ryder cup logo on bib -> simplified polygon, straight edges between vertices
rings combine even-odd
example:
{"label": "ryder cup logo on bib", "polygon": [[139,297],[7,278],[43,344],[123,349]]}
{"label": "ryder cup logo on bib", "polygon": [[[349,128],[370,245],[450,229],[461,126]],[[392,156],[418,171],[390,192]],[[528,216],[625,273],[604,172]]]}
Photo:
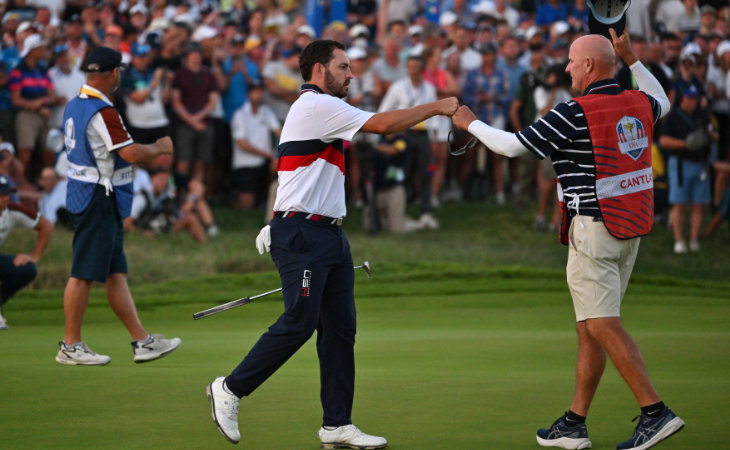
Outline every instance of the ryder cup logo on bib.
{"label": "ryder cup logo on bib", "polygon": [[616,130],[618,137],[618,144],[620,152],[629,156],[635,161],[639,159],[644,151],[649,147],[649,141],[645,129],[641,121],[635,117],[631,116],[623,116],[616,125]]}

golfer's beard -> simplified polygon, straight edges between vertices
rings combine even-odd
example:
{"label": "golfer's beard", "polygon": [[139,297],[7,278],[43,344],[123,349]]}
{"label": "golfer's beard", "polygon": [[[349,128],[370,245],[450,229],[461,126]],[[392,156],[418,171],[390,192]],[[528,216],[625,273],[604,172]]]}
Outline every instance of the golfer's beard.
{"label": "golfer's beard", "polygon": [[332,95],[341,98],[347,97],[347,90],[344,84],[341,85],[337,83],[335,79],[332,75],[329,70],[326,70],[325,75],[325,86],[328,92]]}

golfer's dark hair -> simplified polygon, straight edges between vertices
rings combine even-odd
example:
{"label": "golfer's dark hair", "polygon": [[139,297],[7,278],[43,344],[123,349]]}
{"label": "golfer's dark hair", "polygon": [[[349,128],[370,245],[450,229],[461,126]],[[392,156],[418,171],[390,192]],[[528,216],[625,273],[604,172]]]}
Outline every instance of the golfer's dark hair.
{"label": "golfer's dark hair", "polygon": [[333,40],[315,40],[307,45],[302,52],[299,58],[299,64],[301,75],[305,81],[311,80],[314,64],[319,63],[326,66],[334,57],[334,49],[337,48],[345,51],[345,45]]}

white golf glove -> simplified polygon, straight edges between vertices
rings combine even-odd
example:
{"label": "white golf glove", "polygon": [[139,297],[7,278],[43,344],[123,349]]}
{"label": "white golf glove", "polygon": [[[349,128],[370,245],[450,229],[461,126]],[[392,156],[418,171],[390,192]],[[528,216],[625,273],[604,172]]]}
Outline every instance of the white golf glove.
{"label": "white golf glove", "polygon": [[256,238],[256,247],[260,255],[262,255],[266,252],[270,252],[271,241],[270,226],[266,224],[261,230]]}

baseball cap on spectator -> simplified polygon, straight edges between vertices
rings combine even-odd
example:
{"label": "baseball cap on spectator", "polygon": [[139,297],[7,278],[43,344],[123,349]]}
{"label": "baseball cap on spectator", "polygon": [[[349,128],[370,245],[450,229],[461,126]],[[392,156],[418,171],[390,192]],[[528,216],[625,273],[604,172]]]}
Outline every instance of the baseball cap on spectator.
{"label": "baseball cap on spectator", "polygon": [[493,43],[489,42],[486,42],[479,45],[478,49],[479,53],[484,54],[492,54],[497,52],[497,48]]}
{"label": "baseball cap on spectator", "polygon": [[261,38],[256,35],[250,35],[246,40],[244,46],[244,50],[248,51],[252,50],[258,47],[262,44],[262,42]]}
{"label": "baseball cap on spectator", "polygon": [[353,26],[350,30],[349,34],[352,39],[354,39],[361,36],[370,37],[370,30],[365,25],[358,23]]}
{"label": "baseball cap on spectator", "polygon": [[57,55],[67,52],[69,48],[67,44],[58,44],[60,45],[56,45],[53,49],[53,53]]}
{"label": "baseball cap on spectator", "polygon": [[197,42],[187,42],[183,48],[183,50],[182,54],[185,56],[189,55],[190,53],[197,52],[202,53],[202,49],[199,43]]}
{"label": "baseball cap on spectator", "polygon": [[288,49],[284,48],[281,49],[280,53],[283,58],[288,58],[293,56],[297,56],[297,57],[301,54],[302,50],[299,46],[294,46]]}
{"label": "baseball cap on spectator", "polygon": [[37,48],[43,47],[46,43],[42,36],[39,34],[31,34],[23,40],[23,45],[22,50],[20,54],[21,58],[25,58],[31,51]]}
{"label": "baseball cap on spectator", "polygon": [[550,29],[551,33],[555,35],[559,35],[564,34],[570,31],[570,27],[567,22],[563,21],[557,21],[552,24],[552,25]]}
{"label": "baseball cap on spectator", "polygon": [[679,58],[680,62],[690,59],[695,63],[699,57],[701,57],[702,53],[701,49],[697,43],[691,42],[685,45],[680,53],[680,57]]}
{"label": "baseball cap on spectator", "polygon": [[176,26],[180,26],[185,27],[191,29],[195,26],[195,22],[193,16],[188,13],[181,13],[173,18],[173,22]]}
{"label": "baseball cap on spectator", "polygon": [[15,149],[12,143],[8,142],[4,142],[0,143],[0,153],[4,151],[6,151],[10,153],[10,154],[14,156],[15,154]]}
{"label": "baseball cap on spectator", "polygon": [[502,18],[503,16],[496,10],[496,5],[493,1],[489,0],[482,0],[473,8],[473,12],[478,15],[481,15],[496,18]]}
{"label": "baseball cap on spectator", "polygon": [[0,195],[6,195],[13,192],[16,192],[16,190],[11,184],[9,179],[3,175],[0,175]]}
{"label": "baseball cap on spectator", "polygon": [[726,53],[730,52],[730,41],[724,40],[718,45],[716,49],[716,53],[718,58],[722,57],[723,54]]}
{"label": "baseball cap on spectator", "polygon": [[33,23],[30,21],[25,21],[20,23],[15,32],[16,36],[34,27]]}
{"label": "baseball cap on spectator", "polygon": [[123,66],[121,53],[107,47],[99,46],[101,47],[96,47],[88,54],[84,63],[83,67],[87,73],[102,73],[111,71],[116,68]]}
{"label": "baseball cap on spectator", "polygon": [[417,35],[421,35],[423,32],[423,27],[420,25],[413,25],[408,28],[408,35],[412,37]]}
{"label": "baseball cap on spectator", "polygon": [[717,11],[715,7],[709,4],[704,4],[700,9],[701,16],[707,13],[713,14],[711,15],[716,15]]}
{"label": "baseball cap on spectator", "polygon": [[540,29],[536,26],[531,26],[526,30],[525,35],[525,36],[528,41],[530,40],[537,35],[541,35],[541,33]]}
{"label": "baseball cap on spectator", "polygon": [[699,96],[701,94],[698,88],[693,84],[688,84],[690,85],[685,86],[682,92],[682,94],[686,97],[695,98]]}
{"label": "baseball cap on spectator", "polygon": [[469,31],[473,31],[477,29],[476,23],[470,20],[465,20],[467,21],[460,21],[458,25],[459,25],[459,27],[463,28]]}
{"label": "baseball cap on spectator", "polygon": [[82,22],[81,18],[79,14],[74,14],[65,22],[70,23],[80,23]]}
{"label": "baseball cap on spectator", "polygon": [[153,20],[152,20],[148,28],[150,31],[157,30],[165,30],[169,28],[170,26],[170,21],[167,19],[163,17],[159,17]]}
{"label": "baseball cap on spectator", "polygon": [[458,15],[452,11],[445,11],[440,15],[439,20],[439,25],[443,27],[443,26],[447,26],[454,25],[458,20]]}
{"label": "baseball cap on spectator", "polygon": [[108,25],[105,29],[105,35],[109,35],[122,37],[124,36],[124,32],[121,26],[114,24],[110,24],[112,25]]}
{"label": "baseball cap on spectator", "polygon": [[359,38],[354,39],[352,43],[352,47],[358,47],[363,49],[366,50],[370,47],[370,43],[367,39],[363,37],[359,37]]}
{"label": "baseball cap on spectator", "polygon": [[314,29],[310,26],[306,24],[300,26],[297,30],[297,34],[303,34],[308,36],[313,39],[317,36]]}
{"label": "baseball cap on spectator", "polygon": [[130,8],[129,12],[130,16],[139,13],[143,14],[145,17],[148,16],[149,12],[146,6],[142,3],[136,3],[135,5]]}
{"label": "baseball cap on spectator", "polygon": [[218,32],[213,28],[207,25],[202,25],[196,29],[192,36],[192,41],[198,42],[218,36]]}
{"label": "baseball cap on spectator", "polygon": [[327,30],[336,31],[343,31],[347,29],[347,25],[344,22],[338,20],[331,22],[326,28]]}
{"label": "baseball cap on spectator", "polygon": [[367,57],[367,52],[362,48],[358,46],[353,46],[348,49],[346,53],[348,58],[351,60],[355,60],[364,59]]}
{"label": "baseball cap on spectator", "polygon": [[239,33],[236,33],[231,39],[231,43],[235,45],[240,45],[245,44],[246,40],[245,36]]}
{"label": "baseball cap on spectator", "polygon": [[251,79],[247,84],[247,89],[249,92],[255,89],[262,89],[265,87],[264,86],[263,82],[259,79]]}
{"label": "baseball cap on spectator", "polygon": [[132,56],[137,57],[144,56],[148,54],[150,52],[151,48],[150,46],[146,44],[134,43],[131,47],[130,52]]}

